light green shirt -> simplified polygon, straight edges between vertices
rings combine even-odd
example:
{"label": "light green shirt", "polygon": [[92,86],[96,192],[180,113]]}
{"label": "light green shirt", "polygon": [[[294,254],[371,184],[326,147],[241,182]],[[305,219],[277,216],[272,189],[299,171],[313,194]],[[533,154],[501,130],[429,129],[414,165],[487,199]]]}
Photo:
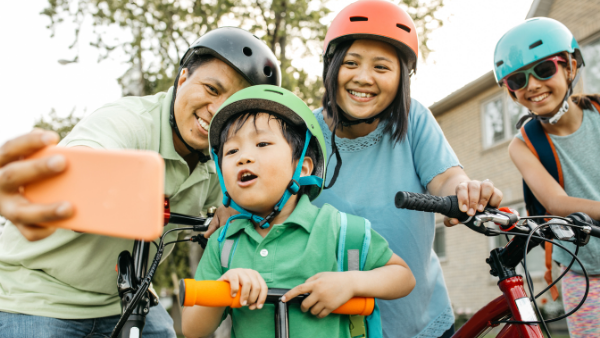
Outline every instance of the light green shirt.
{"label": "light green shirt", "polygon": [[[60,229],[45,239],[34,242],[27,241],[12,224],[8,223],[0,237],[0,311],[68,319],[94,318],[119,314],[120,308],[117,290],[115,265],[120,251],[133,249],[133,241]],[[198,216],[208,207],[218,204],[221,198],[218,180],[213,162],[198,164],[190,176],[188,166],[182,157],[175,151],[169,119],[172,91],[172,87],[168,92],[144,97],[126,97],[101,108],[80,122],[60,144],[67,147],[82,146],[103,149],[139,149],[157,151],[165,159],[165,195],[170,197],[171,211],[179,213]],[[150,260],[155,255],[152,250]],[[175,234],[168,239],[173,240]]]}
{"label": "light green shirt", "polygon": [[[293,288],[319,272],[337,271],[337,257],[336,252],[340,226],[339,212],[327,203],[320,209],[311,204],[306,194],[299,201],[294,211],[283,224],[275,224],[264,239],[256,230],[249,220],[237,220],[231,223],[225,239],[237,239],[231,253],[229,268],[247,268],[257,270],[270,288]],[[348,316],[331,314],[320,320],[309,312],[303,313],[300,309],[300,304],[290,304],[289,311],[290,337],[321,337],[326,338],[341,337],[350,338]],[[228,309],[232,317],[232,338],[274,338],[274,305],[266,303],[263,309],[250,311],[247,306],[237,309]],[[223,228],[211,236],[196,273],[195,280],[217,280],[223,273],[218,238]],[[363,270],[371,270],[385,265],[393,254],[386,240],[371,229],[371,242]]]}

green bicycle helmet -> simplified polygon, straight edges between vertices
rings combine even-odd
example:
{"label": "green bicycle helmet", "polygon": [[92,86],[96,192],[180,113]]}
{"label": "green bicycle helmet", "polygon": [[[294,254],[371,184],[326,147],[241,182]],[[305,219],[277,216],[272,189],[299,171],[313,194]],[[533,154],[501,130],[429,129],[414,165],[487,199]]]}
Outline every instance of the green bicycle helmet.
{"label": "green bicycle helmet", "polygon": [[221,27],[208,32],[195,41],[188,49],[180,61],[180,66],[174,84],[170,115],[170,123],[178,137],[190,151],[198,154],[202,163],[207,162],[210,158],[200,151],[187,144],[180,133],[174,113],[174,106],[177,90],[177,85],[182,69],[187,67],[190,62],[200,55],[211,55],[221,60],[237,71],[241,75],[252,85],[268,84],[277,86],[281,86],[281,72],[277,58],[266,44],[253,34],[243,29],[234,27]]}
{"label": "green bicycle helmet", "polygon": [[[572,54],[577,62],[577,68],[584,66],[584,61],[578,44],[573,35],[565,25],[554,19],[542,17],[538,17],[529,19],[507,31],[497,43],[494,54],[494,73],[497,84],[502,87],[503,79],[512,73],[532,63],[562,52],[567,52],[569,56],[569,66]],[[532,112],[520,118],[516,125],[517,130],[529,119],[534,119],[544,123],[555,124],[569,109],[568,99],[571,95],[580,75],[579,71],[574,79],[569,84],[568,89],[558,110],[552,117],[540,116]]]}
{"label": "green bicycle helmet", "polygon": [[[240,90],[224,102],[211,121],[209,132],[209,147],[215,163],[223,194],[223,204],[232,207],[241,213],[240,218],[245,218],[255,220],[264,228],[268,227],[270,222],[277,214],[292,194],[296,194],[301,186],[310,186],[307,195],[312,201],[321,193],[326,172],[326,148],[323,133],[314,115],[308,106],[299,98],[291,92],[283,88],[270,85],[257,85]],[[318,145],[316,151],[316,161],[313,175],[300,177],[300,170],[302,166],[302,161],[299,162],[288,188],[270,215],[265,218],[254,215],[237,205],[229,196],[225,187],[217,156],[217,152],[220,146],[220,134],[227,122],[234,117],[248,111],[264,111],[278,116],[288,123],[292,125],[306,130],[304,149],[300,158],[303,159],[310,141],[314,137]],[[222,231],[223,236],[226,231]]]}

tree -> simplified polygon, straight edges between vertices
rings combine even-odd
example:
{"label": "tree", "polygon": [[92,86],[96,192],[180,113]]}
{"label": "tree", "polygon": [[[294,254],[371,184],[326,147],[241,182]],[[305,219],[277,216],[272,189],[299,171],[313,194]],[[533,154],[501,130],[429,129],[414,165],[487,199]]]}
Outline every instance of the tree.
{"label": "tree", "polygon": [[41,116],[40,119],[35,121],[34,128],[39,128],[47,130],[52,130],[59,134],[61,140],[63,139],[73,128],[81,119],[81,117],[74,116],[75,107],[68,116],[64,117],[58,116],[54,108],[52,108],[47,117]]}
{"label": "tree", "polygon": [[[75,39],[71,47],[77,46],[80,31],[86,18],[92,19],[96,41],[90,43],[100,51],[99,61],[108,57],[113,51],[120,50],[128,55],[129,70],[118,79],[125,95],[147,95],[168,89],[172,84],[176,75],[179,60],[193,41],[204,33],[221,25],[240,25],[263,39],[280,60],[283,73],[282,86],[292,91],[313,108],[319,107],[323,91],[320,77],[311,77],[304,69],[294,66],[293,60],[307,56],[317,57],[321,54],[322,42],[328,26],[323,22],[331,11],[326,7],[328,0],[136,0],[126,1],[101,0],[48,0],[48,6],[41,14],[47,16],[51,21],[48,27],[52,31],[66,19],[70,19],[76,24]],[[433,15],[443,6],[443,0],[393,0],[406,9],[415,21],[421,41],[421,55],[426,57],[429,52],[427,41],[430,32],[441,25],[442,21]],[[108,32],[112,32],[115,41],[107,41]]]}

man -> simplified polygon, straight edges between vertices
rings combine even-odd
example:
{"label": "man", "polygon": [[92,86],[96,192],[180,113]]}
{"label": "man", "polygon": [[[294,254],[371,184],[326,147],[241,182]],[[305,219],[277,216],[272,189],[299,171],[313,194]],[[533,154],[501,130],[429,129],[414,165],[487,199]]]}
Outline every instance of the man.
{"label": "man", "polygon": [[[35,226],[42,222],[70,217],[73,212],[72,206],[65,202],[43,205],[29,203],[19,192],[19,186],[54,175],[66,168],[65,159],[60,156],[24,161],[19,159],[57,141],[57,135],[49,132],[36,131],[7,142],[0,149],[0,214],[9,220],[0,239],[0,326],[3,337],[50,337],[101,336],[110,334],[119,317],[120,309],[114,266],[120,251],[132,249],[132,241],[64,230]],[[182,59],[174,87],[167,92],[151,96],[124,98],[103,107],[79,123],[60,144],[67,147],[80,146],[102,149],[143,149],[159,152],[165,161],[165,195],[170,198],[172,212],[197,215],[208,207],[220,203],[220,190],[214,164],[207,155],[208,143],[208,124],[219,106],[233,93],[250,85],[263,84],[280,85],[280,72],[276,58],[265,44],[247,31],[231,27],[215,29],[204,35],[191,46]],[[170,318],[160,305],[149,310],[143,337],[175,337]]]}

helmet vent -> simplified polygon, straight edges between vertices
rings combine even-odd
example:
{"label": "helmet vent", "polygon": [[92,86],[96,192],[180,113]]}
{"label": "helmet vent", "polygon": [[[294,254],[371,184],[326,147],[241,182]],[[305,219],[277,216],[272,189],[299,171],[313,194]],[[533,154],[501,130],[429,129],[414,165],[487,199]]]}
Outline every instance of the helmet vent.
{"label": "helmet vent", "polygon": [[498,67],[502,65],[503,63],[504,65],[504,61],[502,60],[501,60],[497,62],[496,65]]}
{"label": "helmet vent", "polygon": [[368,21],[368,18],[367,17],[357,16],[353,16],[355,17],[350,17],[350,21],[352,22],[361,21]]}
{"label": "helmet vent", "polygon": [[284,94],[280,92],[275,90],[269,89],[265,89],[265,91],[270,92],[276,93],[280,95],[282,95]]}
{"label": "helmet vent", "polygon": [[263,70],[263,71],[265,75],[265,76],[270,77],[271,77],[273,73],[271,67],[267,66],[265,66]]}
{"label": "helmet vent", "polygon": [[243,49],[243,53],[247,56],[250,57],[252,54],[252,49],[248,47],[244,47]]}
{"label": "helmet vent", "polygon": [[542,40],[539,40],[535,42],[529,46],[529,48],[530,50],[543,44]]}
{"label": "helmet vent", "polygon": [[402,24],[396,24],[397,27],[409,33],[410,33],[411,29],[407,26]]}

